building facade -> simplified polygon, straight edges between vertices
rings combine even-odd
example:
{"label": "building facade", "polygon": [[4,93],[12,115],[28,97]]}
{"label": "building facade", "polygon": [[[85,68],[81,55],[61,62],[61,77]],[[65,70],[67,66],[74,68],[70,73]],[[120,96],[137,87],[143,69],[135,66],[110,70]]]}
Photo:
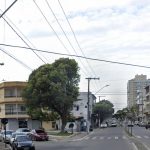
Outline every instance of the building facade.
{"label": "building facade", "polygon": [[[85,119],[86,121],[88,118],[88,92],[82,92],[78,93],[80,94],[78,97],[78,101],[75,101],[73,105],[72,114],[75,118],[81,118],[81,117]],[[91,116],[93,112],[93,105],[94,105],[96,101],[96,97],[91,93],[89,95],[89,116]]]}
{"label": "building facade", "polygon": [[144,101],[143,109],[144,115],[144,121],[146,122],[150,122],[150,85],[148,85],[148,87],[147,85],[145,89],[146,97]]}
{"label": "building facade", "polygon": [[140,121],[146,121],[145,115],[144,113],[144,109],[146,102],[145,103],[146,97],[146,92],[145,88],[149,85],[150,85],[150,80],[146,78],[148,77],[145,75],[136,75],[135,78],[128,81],[127,90],[127,107],[129,108],[133,107],[133,106],[137,108],[137,119]]}
{"label": "building facade", "polygon": [[[133,106],[136,106],[134,105],[138,104],[140,105],[142,101],[140,100],[142,95],[143,96],[144,96],[144,92],[143,94],[144,89],[150,82],[150,80],[148,80],[146,75],[136,75],[134,79],[129,80],[127,86],[127,107],[130,108]],[[138,98],[139,95],[139,100]]]}
{"label": "building facade", "polygon": [[[18,128],[22,128],[26,127],[31,129],[34,128],[38,128],[42,125],[41,124],[38,120],[32,120],[27,114],[25,105],[21,96],[22,91],[27,84],[27,82],[23,82],[16,81],[12,82],[6,82],[0,83],[0,120],[3,118],[7,118],[8,120],[8,122],[6,126],[6,129],[16,130]],[[0,128],[3,128],[3,126],[1,122],[0,123]]]}

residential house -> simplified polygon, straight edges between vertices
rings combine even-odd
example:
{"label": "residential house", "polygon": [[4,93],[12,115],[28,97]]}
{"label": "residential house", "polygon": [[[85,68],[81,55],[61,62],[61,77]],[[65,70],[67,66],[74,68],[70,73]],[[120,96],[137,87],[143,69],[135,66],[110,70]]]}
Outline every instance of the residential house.
{"label": "residential house", "polygon": [[[0,119],[5,118],[9,119],[8,120],[8,122],[6,126],[6,129],[10,129],[15,130],[18,128],[21,128],[26,127],[31,129],[34,128],[38,128],[42,125],[41,124],[38,120],[32,120],[27,114],[25,105],[23,100],[21,96],[22,91],[27,84],[27,82],[14,81],[12,82],[6,82],[0,83]],[[0,120],[0,127],[3,128],[3,125]]]}

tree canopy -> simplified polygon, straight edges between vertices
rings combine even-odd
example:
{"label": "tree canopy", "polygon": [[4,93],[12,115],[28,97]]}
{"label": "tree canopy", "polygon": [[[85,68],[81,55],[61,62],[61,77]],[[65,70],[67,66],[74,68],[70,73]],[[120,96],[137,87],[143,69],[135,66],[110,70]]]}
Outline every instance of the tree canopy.
{"label": "tree canopy", "polygon": [[94,109],[93,107],[93,111],[96,115],[97,113],[98,118],[101,124],[102,121],[103,122],[104,119],[110,115],[112,115],[114,112],[113,104],[109,101],[107,100],[103,100],[95,104]]}
{"label": "tree canopy", "polygon": [[80,77],[78,73],[79,69],[77,62],[73,59],[65,58],[60,58],[53,63],[51,64],[46,64],[41,66],[30,74],[27,86],[24,90],[23,95],[24,98],[28,109],[29,115],[32,115],[33,112],[38,109],[39,111],[37,112],[43,112],[46,110],[57,112],[60,117],[62,120],[62,132],[64,128],[68,117],[72,108],[74,100],[75,101],[76,101],[79,93],[79,89],[78,84],[80,80]]}

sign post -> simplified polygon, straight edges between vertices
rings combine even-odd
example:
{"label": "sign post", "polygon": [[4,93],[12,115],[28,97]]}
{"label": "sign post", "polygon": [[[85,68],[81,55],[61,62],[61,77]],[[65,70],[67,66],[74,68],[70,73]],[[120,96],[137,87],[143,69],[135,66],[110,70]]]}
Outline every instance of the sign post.
{"label": "sign post", "polygon": [[2,117],[1,122],[4,126],[5,134],[5,149],[6,147],[6,124],[8,123],[8,119],[7,118],[3,118]]}

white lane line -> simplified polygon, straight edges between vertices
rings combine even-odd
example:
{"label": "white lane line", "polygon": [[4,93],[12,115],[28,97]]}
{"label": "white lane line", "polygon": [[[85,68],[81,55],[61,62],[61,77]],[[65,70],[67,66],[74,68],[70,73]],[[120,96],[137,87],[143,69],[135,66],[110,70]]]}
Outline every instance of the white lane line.
{"label": "white lane line", "polygon": [[124,139],[127,139],[127,137],[125,136],[121,137]]}
{"label": "white lane line", "polygon": [[135,136],[138,138],[143,138],[140,136]]}
{"label": "white lane line", "polygon": [[98,137],[93,137],[92,140],[94,140]]}
{"label": "white lane line", "polygon": [[119,138],[115,136],[115,139],[117,139]]}
{"label": "white lane line", "polygon": [[102,140],[104,139],[104,138],[103,136],[98,139]]}
{"label": "white lane line", "polygon": [[86,137],[83,139],[87,140],[91,137]]}

